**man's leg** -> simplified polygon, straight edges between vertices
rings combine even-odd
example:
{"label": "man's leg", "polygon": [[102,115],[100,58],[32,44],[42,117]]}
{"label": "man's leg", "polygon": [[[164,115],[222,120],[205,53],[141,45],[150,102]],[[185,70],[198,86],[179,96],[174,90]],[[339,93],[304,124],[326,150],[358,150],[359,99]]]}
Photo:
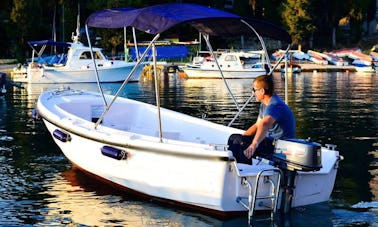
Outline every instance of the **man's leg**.
{"label": "man's leg", "polygon": [[253,157],[258,157],[256,156],[263,158],[270,160],[271,160],[273,153],[274,149],[273,140],[266,138],[259,144],[259,145],[254,154]]}
{"label": "man's leg", "polygon": [[252,161],[245,156],[243,152],[251,143],[253,139],[253,136],[244,136],[240,134],[232,134],[229,138],[228,142],[229,150],[231,150],[238,163],[252,164]]}

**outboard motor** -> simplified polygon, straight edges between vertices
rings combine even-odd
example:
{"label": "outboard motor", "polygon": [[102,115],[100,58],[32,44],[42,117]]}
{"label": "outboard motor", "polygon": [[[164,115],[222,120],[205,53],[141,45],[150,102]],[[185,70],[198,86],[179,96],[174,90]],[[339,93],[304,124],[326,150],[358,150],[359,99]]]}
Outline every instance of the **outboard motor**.
{"label": "outboard motor", "polygon": [[317,171],[322,168],[321,157],[321,145],[315,142],[309,140],[295,139],[288,139],[284,140],[276,140],[275,145],[273,156],[271,161],[284,172],[284,190],[282,195],[281,206],[283,209],[284,213],[290,212],[293,195],[293,191],[295,178],[298,170],[307,172],[312,171]]}

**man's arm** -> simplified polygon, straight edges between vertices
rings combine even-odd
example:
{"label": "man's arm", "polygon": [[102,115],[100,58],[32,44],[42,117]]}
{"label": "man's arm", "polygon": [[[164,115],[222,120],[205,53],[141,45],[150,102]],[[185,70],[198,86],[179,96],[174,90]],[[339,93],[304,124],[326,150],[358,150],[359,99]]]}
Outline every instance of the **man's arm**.
{"label": "man's arm", "polygon": [[249,129],[245,131],[243,135],[247,136],[251,136],[256,134],[257,128],[258,122],[259,124],[260,119],[258,118],[254,124],[249,128],[247,128]]}
{"label": "man's arm", "polygon": [[256,127],[255,132],[256,132],[253,140],[251,144],[244,152],[244,153],[247,158],[251,158],[252,157],[260,142],[265,138],[269,128],[270,127],[274,124],[275,120],[274,118],[269,115],[267,116],[266,116],[262,119],[257,121],[255,125]]}

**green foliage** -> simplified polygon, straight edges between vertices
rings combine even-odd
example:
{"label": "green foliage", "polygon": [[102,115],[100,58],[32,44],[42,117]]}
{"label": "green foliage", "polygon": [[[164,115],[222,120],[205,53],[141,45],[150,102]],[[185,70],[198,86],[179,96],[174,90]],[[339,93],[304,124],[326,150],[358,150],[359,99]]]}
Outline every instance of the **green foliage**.
{"label": "green foliage", "polygon": [[[78,10],[80,4],[80,24],[83,29],[86,18],[94,11],[107,8],[128,7],[142,7],[150,5],[172,2],[190,2],[224,9],[225,0],[201,0],[182,1],[170,0],[48,0],[1,0],[0,5],[0,40],[2,44],[0,48],[0,57],[14,58],[19,57],[30,57],[30,49],[27,45],[27,41],[33,40],[52,39],[55,32],[58,41],[71,41],[71,33],[76,31]],[[234,8],[232,12],[242,16],[260,18],[286,27],[291,35],[295,43],[306,42],[313,33],[316,40],[319,34],[330,37],[331,29],[337,28],[340,19],[346,17],[350,19],[349,30],[342,31],[349,34],[344,37],[354,37],[351,41],[358,42],[363,34],[362,24],[375,17],[375,0],[297,0],[248,0],[234,0]],[[109,51],[123,48],[123,29],[95,29],[96,35],[103,39],[97,44]],[[190,40],[198,37],[198,32],[188,26],[180,29],[174,27],[169,34],[177,34],[181,39]],[[147,40],[151,38],[148,34],[137,33],[138,40]],[[128,39],[131,39],[131,29],[128,29]],[[55,31],[52,30],[55,23]],[[55,14],[55,22],[53,19]]]}
{"label": "green foliage", "polygon": [[353,41],[357,42],[359,41],[363,33],[362,32],[362,27],[361,25],[363,21],[367,19],[367,7],[369,4],[370,0],[361,0],[357,1],[349,0],[349,4],[351,7],[350,9],[349,7],[350,24],[352,32],[354,39]]}
{"label": "green foliage", "polygon": [[314,23],[313,16],[311,10],[311,5],[309,0],[288,0],[283,2],[283,6],[282,17],[284,24],[287,26],[289,34],[291,35],[294,44],[301,44],[302,41],[310,36],[312,32],[316,30]]}

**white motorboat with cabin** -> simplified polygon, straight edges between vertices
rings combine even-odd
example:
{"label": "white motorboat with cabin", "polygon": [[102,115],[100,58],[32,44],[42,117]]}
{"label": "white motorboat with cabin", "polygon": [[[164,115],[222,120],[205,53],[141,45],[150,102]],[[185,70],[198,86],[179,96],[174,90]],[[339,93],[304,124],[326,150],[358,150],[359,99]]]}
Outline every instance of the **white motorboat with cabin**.
{"label": "white motorboat with cabin", "polygon": [[265,69],[264,58],[264,51],[223,51],[218,53],[216,62],[212,56],[202,57],[195,57],[192,64],[187,64],[183,70],[187,74],[188,78],[222,78],[222,74],[220,73],[219,68],[222,70],[224,78],[231,79],[238,79],[255,78],[258,76],[263,75],[267,73]]}
{"label": "white motorboat with cabin", "polygon": [[[114,96],[80,90],[60,89],[43,92],[37,101],[37,109],[53,138],[64,154],[76,167],[109,183],[135,193],[224,217],[234,215],[248,213],[248,217],[252,218],[255,210],[268,210],[273,215],[278,209],[288,212],[290,208],[328,201],[330,197],[336,177],[340,155],[332,146],[322,147],[317,143],[305,140],[277,141],[273,160],[254,160],[252,165],[237,163],[227,145],[230,134],[245,132],[231,126],[233,122],[225,126],[160,107],[159,90],[156,88],[156,105],[148,104],[126,98],[118,97],[118,92]],[[264,37],[279,39],[289,44],[287,50],[290,49],[291,38],[285,30],[266,22],[249,18],[243,18],[224,11],[192,4],[163,4],[134,10],[114,9],[95,12],[87,19],[86,27],[119,27],[132,26],[139,30],[155,35],[142,57],[152,48],[162,32],[178,24],[187,23],[206,35],[234,35],[249,34],[252,30]],[[250,96],[243,107],[238,107],[236,118],[254,96]],[[120,92],[127,82],[127,77],[119,90]],[[155,80],[155,88],[159,87],[159,80]],[[114,16],[121,20],[110,20]]]}
{"label": "white motorboat with cabin", "polygon": [[[100,82],[122,82],[131,71],[136,64],[135,62],[128,62],[121,60],[111,60],[106,57],[102,51],[102,49],[97,47],[88,47],[78,41],[78,38],[74,38],[74,42],[63,43],[66,46],[68,46],[68,52],[55,56],[56,61],[49,62],[43,61],[38,62],[38,59],[42,59],[43,52],[48,45],[62,45],[63,42],[56,42],[49,40],[27,42],[32,49],[32,59],[26,67],[20,66],[13,69],[11,73],[12,80],[15,82],[28,83],[49,83],[53,84],[58,83],[80,83],[97,82],[95,68],[97,68]],[[138,82],[144,65],[142,65],[135,70],[137,71],[129,81]],[[41,47],[38,51],[37,47]]]}

